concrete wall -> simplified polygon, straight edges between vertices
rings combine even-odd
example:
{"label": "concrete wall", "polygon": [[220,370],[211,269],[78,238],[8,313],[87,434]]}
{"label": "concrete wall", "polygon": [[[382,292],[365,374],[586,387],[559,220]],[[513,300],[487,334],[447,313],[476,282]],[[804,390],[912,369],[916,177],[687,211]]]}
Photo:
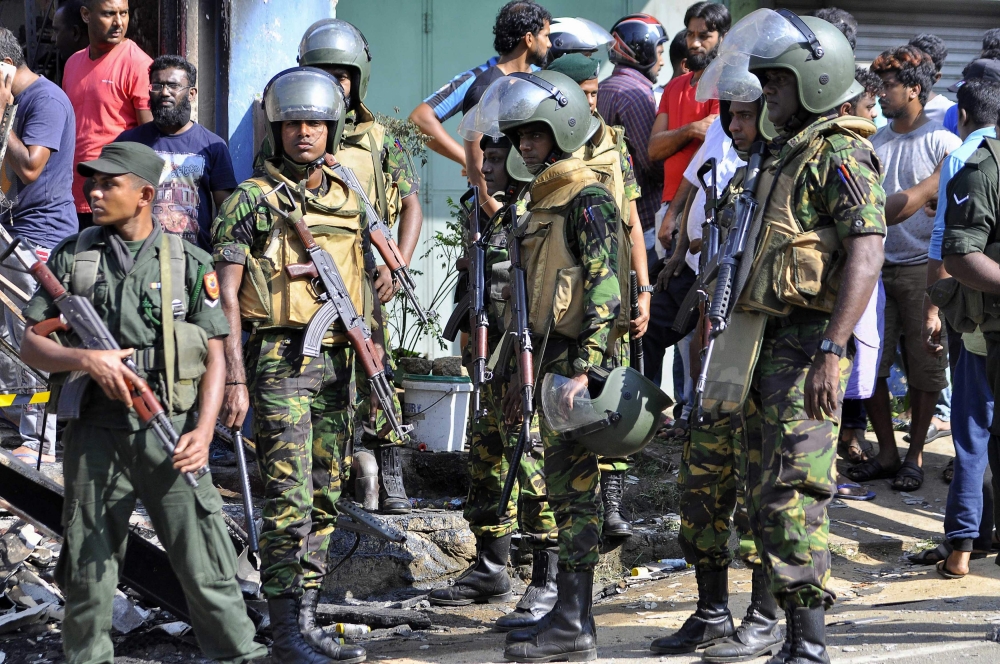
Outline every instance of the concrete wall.
{"label": "concrete wall", "polygon": [[308,26],[318,20],[335,16],[337,0],[231,0],[228,116],[228,140],[238,182],[250,176],[254,154],[252,105],[261,98],[264,86],[278,72],[295,66],[299,40]]}

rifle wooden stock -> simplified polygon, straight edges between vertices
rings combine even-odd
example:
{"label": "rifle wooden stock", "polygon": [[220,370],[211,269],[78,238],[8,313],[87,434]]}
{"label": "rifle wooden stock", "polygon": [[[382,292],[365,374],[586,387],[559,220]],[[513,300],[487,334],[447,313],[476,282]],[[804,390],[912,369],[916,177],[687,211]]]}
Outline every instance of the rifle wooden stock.
{"label": "rifle wooden stock", "polygon": [[387,267],[393,272],[395,272],[406,267],[405,262],[402,257],[395,242],[386,237],[380,227],[369,228],[369,235],[371,242],[379,252]]}

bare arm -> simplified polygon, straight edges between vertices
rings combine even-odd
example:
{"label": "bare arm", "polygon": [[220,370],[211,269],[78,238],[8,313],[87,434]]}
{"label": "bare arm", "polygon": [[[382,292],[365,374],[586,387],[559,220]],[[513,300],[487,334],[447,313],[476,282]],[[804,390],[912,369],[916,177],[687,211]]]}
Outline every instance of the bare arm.
{"label": "bare arm", "polygon": [[[224,394],[226,378],[226,365],[223,339],[218,338],[208,339],[208,353],[205,373],[202,377],[199,389],[199,411],[197,424],[195,429],[182,435],[176,447],[174,455],[174,467],[181,472],[194,472],[208,463],[209,446],[214,435],[214,429]],[[239,337],[239,331],[237,327],[234,334]]]}
{"label": "bare arm", "polygon": [[979,252],[962,255],[948,255],[944,257],[944,267],[949,274],[954,277],[962,284],[975,290],[993,294],[1000,294],[1000,265]]}
{"label": "bare arm", "polygon": [[687,124],[672,130],[668,129],[668,115],[661,113],[656,117],[648,143],[648,152],[650,160],[654,161],[666,159],[681,150],[692,140],[703,140],[710,125],[719,116],[711,115],[701,120]]}
{"label": "bare arm", "polygon": [[421,205],[419,199],[419,193],[414,193],[403,198],[401,204],[401,210],[398,222],[398,237],[397,244],[408,266],[412,261],[412,257],[420,236],[423,218]]}
{"label": "bare arm", "polygon": [[243,361],[242,328],[238,297],[239,290],[243,277],[244,265],[223,261],[217,261],[215,265],[220,284],[220,293],[223,310],[231,330],[224,343],[225,375],[225,396],[220,414],[222,423],[228,427],[241,426],[249,408],[249,396],[246,384],[246,375]]}
{"label": "bare arm", "polygon": [[[874,234],[846,237],[843,242],[847,254],[840,288],[833,311],[825,332],[824,337],[836,344],[846,348],[856,325],[867,306],[878,279],[883,262],[883,236]],[[840,376],[840,358],[833,354],[817,352],[806,379],[804,400],[806,413],[811,419],[824,420],[824,415],[834,418],[838,407]]]}
{"label": "bare arm", "polygon": [[30,184],[36,181],[41,174],[49,159],[51,152],[49,148],[35,145],[27,146],[16,136],[12,129],[9,133],[8,147],[5,162],[10,165],[23,184]]}
{"label": "bare arm", "polygon": [[212,196],[216,211],[219,210],[227,198],[232,194],[234,190],[218,190],[212,191]]}
{"label": "bare arm", "polygon": [[[940,342],[942,324],[939,312],[939,308],[932,303],[929,296],[925,293],[923,300],[924,326],[922,342],[929,354],[939,355],[943,353],[944,349]],[[928,258],[926,285],[931,286],[939,280],[949,276],[942,261]]]}
{"label": "bare arm", "polygon": [[[645,286],[649,284],[647,257],[644,237],[635,200],[629,201],[631,226],[630,235],[633,247],[631,254],[631,267],[636,273],[638,286]],[[637,338],[642,338],[648,326],[651,294],[647,292],[639,294],[639,317],[631,322],[631,333]]]}
{"label": "bare arm", "polygon": [[[671,236],[679,216],[683,222],[686,218],[686,211],[695,192],[695,187],[687,179],[682,178],[676,193],[669,206],[657,235],[657,239],[665,249],[670,250]],[[682,227],[682,232],[686,233]]]}
{"label": "bare arm", "polygon": [[931,176],[908,189],[891,195],[886,198],[885,213],[887,225],[896,225],[910,218],[928,202],[936,198],[939,192],[939,178],[943,159]]}
{"label": "bare arm", "polygon": [[439,154],[456,162],[464,168],[466,164],[466,159],[464,149],[447,131],[434,113],[432,109],[427,103],[421,102],[411,113],[409,117],[421,130],[425,134],[431,137],[427,147]]}

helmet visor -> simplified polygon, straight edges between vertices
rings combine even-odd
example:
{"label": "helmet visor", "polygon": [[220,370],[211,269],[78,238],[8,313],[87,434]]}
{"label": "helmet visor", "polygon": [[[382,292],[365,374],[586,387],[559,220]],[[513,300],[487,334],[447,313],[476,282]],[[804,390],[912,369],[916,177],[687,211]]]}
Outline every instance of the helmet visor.
{"label": "helmet visor", "polygon": [[264,109],[269,122],[304,120],[338,121],[343,115],[345,109],[343,93],[336,81],[330,76],[319,70],[298,69],[277,75],[269,85],[265,94]]}
{"label": "helmet visor", "polygon": [[550,31],[550,39],[553,47],[564,52],[594,50],[613,41],[611,33],[593,21],[584,18],[564,17],[555,19],[552,23]]}
{"label": "helmet visor", "polygon": [[775,11],[766,8],[754,11],[741,20],[729,31],[719,49],[718,56],[706,69],[699,82],[696,92],[696,99],[703,102],[712,99],[747,102],[753,101],[762,95],[761,85],[756,75],[749,71],[750,57],[774,58],[786,51],[789,47],[797,43],[808,43],[805,36],[790,22]]}
{"label": "helmet visor", "polygon": [[[325,50],[326,51],[337,51],[354,54],[363,53],[367,50],[367,45],[359,32],[347,23],[339,20],[332,20],[327,23],[316,27],[303,36],[299,50],[300,58],[306,57],[310,52]],[[311,62],[319,63],[322,61],[315,58],[306,58]]]}
{"label": "helmet visor", "polygon": [[532,118],[540,104],[549,98],[554,98],[558,104],[563,106],[568,103],[568,99],[559,89],[540,77],[524,73],[518,73],[495,80],[487,89],[476,108],[466,115],[459,127],[459,134],[466,140],[479,141],[479,134],[488,134],[495,137],[502,136],[501,123],[513,123]]}
{"label": "helmet visor", "polygon": [[541,389],[542,413],[549,427],[563,438],[570,439],[600,430],[609,426],[608,413],[596,411],[588,389],[579,390],[579,384],[569,378],[549,372],[543,379]]}

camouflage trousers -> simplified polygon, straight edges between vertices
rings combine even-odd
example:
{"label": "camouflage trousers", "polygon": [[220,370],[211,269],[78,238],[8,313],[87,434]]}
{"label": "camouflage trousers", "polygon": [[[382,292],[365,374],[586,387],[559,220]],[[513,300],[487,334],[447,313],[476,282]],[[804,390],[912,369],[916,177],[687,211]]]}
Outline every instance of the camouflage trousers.
{"label": "camouflage trousers", "polygon": [[[354,423],[361,442],[370,449],[384,445],[402,445],[404,442],[390,426],[384,411],[379,406],[372,415],[370,383],[360,361],[355,368],[355,377],[356,391]],[[396,372],[396,365],[392,355],[388,327],[384,325],[384,344],[389,370]],[[397,421],[403,422],[402,408],[398,395],[393,391],[392,405]],[[388,313],[382,304],[382,321],[388,320]]]}
{"label": "camouflage trousers", "polygon": [[256,334],[248,343],[259,350],[250,365],[251,392],[255,416],[254,429],[260,467],[265,486],[261,547],[263,591],[270,598],[303,588],[318,588],[326,569],[328,548],[337,515],[335,504],[341,493],[342,475],[348,471],[342,467],[342,456],[352,434],[352,398],[350,385],[354,370],[353,350],[346,346],[324,346],[318,358],[303,357],[300,351],[301,331],[269,331]]}
{"label": "camouflage trousers", "polygon": [[468,462],[470,485],[465,511],[465,516],[475,536],[501,537],[511,533],[518,524],[522,534],[531,537],[533,543],[541,545],[556,541],[557,533],[554,517],[547,501],[543,457],[538,429],[538,414],[532,420],[530,433],[532,442],[525,449],[518,471],[518,478],[503,517],[497,517],[497,510],[513,452],[521,431],[521,425],[507,426],[502,420],[502,399],[507,386],[498,382],[488,382],[482,389],[483,406],[486,412],[477,422],[470,413],[471,439]]}
{"label": "camouflage trousers", "polygon": [[[805,381],[826,330],[827,320],[782,326],[772,319],[767,326],[759,359],[752,378],[750,396],[754,413],[746,418],[747,475],[749,516],[757,548],[770,579],[773,593],[782,607],[831,607],[836,595],[826,587],[830,578],[829,523],[827,508],[835,492],[835,451],[840,419],[840,404],[834,420],[812,420],[806,415],[804,401]],[[841,405],[851,367],[851,357],[840,360],[841,378],[838,401]]]}
{"label": "camouflage trousers", "polygon": [[[598,562],[603,509],[600,488],[599,457],[576,442],[564,440],[549,427],[543,413],[540,422],[540,432],[544,449],[544,465],[549,501],[558,528],[559,566],[562,571],[582,572],[594,569]],[[564,352],[558,359],[546,363],[536,383],[536,389],[549,372],[572,377],[573,372],[568,354]],[[536,397],[536,405],[542,401]]]}
{"label": "camouflage trousers", "polygon": [[[740,557],[752,565],[760,565],[760,560],[753,545],[746,501],[746,455],[743,449],[745,418],[742,411],[708,424],[693,426],[684,447],[678,481],[681,487],[679,543],[688,562],[699,569],[710,571],[725,569],[731,564],[733,557],[729,544],[733,525],[741,536],[750,539],[745,547],[741,541]],[[753,411],[753,405],[750,401],[745,407]]]}

